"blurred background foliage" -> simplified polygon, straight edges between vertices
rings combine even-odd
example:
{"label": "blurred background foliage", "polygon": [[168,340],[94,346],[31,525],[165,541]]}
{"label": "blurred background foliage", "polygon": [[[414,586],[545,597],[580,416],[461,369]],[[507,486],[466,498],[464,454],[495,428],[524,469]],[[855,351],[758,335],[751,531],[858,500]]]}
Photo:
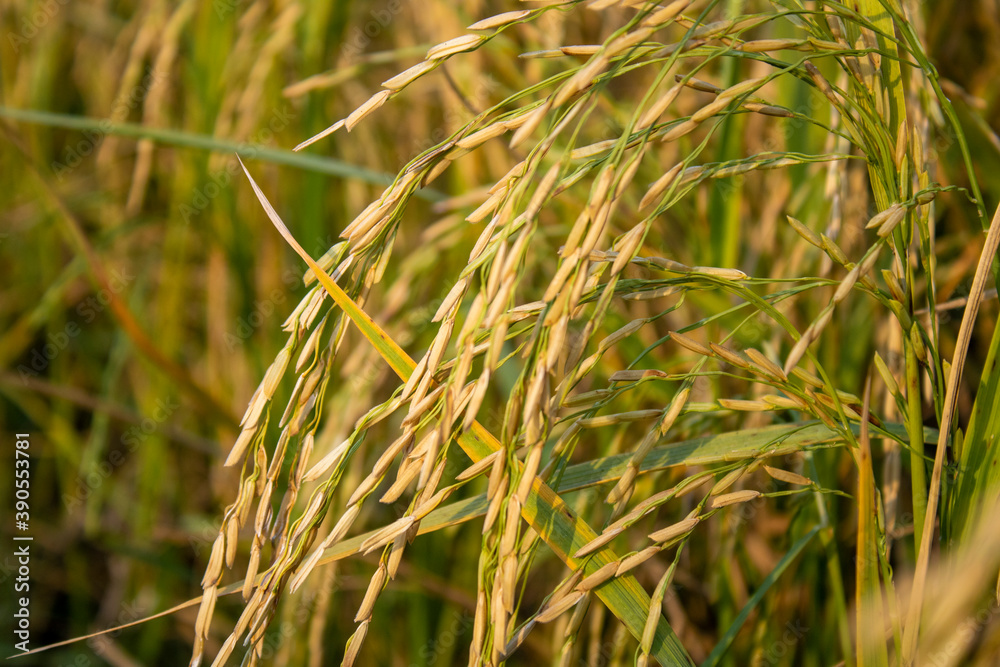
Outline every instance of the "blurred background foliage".
{"label": "blurred background foliage", "polygon": [[[519,53],[570,44],[598,44],[626,20],[628,10],[554,12],[442,67],[355,128],[298,155],[289,149],[355,109],[386,79],[416,62],[430,45],[457,35],[478,19],[517,7],[505,2],[245,0],[118,2],[11,1],[0,8],[0,384],[2,433],[28,430],[32,435],[33,647],[144,617],[196,596],[223,506],[232,501],[239,471],[221,467],[248,399],[285,338],[280,325],[306,291],[301,263],[274,232],[235,163],[236,147],[306,250],[317,258],[406,162],[490,106],[556,70],[547,61],[518,59]],[[645,242],[690,265],[733,266],[757,276],[792,274],[805,263],[783,214],[821,221],[828,212],[822,169],[798,168],[755,174],[740,186],[714,181],[671,211],[671,224]],[[424,350],[434,332],[429,321],[450,286],[448,267],[462,266],[478,234],[462,218],[516,160],[500,141],[462,160],[407,210],[386,282],[408,288],[376,295],[366,309],[413,354]],[[474,582],[479,529],[472,524],[415,544],[372,627],[363,659],[379,665],[465,664],[476,593],[460,580],[463,569]],[[1000,11],[992,0],[920,2],[927,46],[963,122],[990,212],[1000,197],[1000,143]],[[58,649],[39,658],[43,664],[179,664],[188,660],[195,607],[97,641]],[[678,580],[686,595],[671,620],[694,657],[703,657],[756,583],[717,568],[701,582],[694,575],[712,567],[693,565]],[[982,242],[976,210],[959,194],[937,199],[939,303],[966,293]],[[813,128],[780,125],[752,114],[714,137],[707,156],[757,151],[769,143],[805,152],[824,152],[827,136]],[[327,413],[350,425],[360,414],[356,393],[389,395],[395,381],[354,331],[346,344],[357,348],[328,396]],[[841,342],[820,351],[838,386],[861,391],[871,340],[850,333],[873,324],[872,307],[859,300],[851,313],[833,324]],[[788,546],[782,539],[795,515],[779,504],[761,509],[743,547],[724,557],[750,560],[749,570],[766,573]],[[768,601],[765,631],[780,637],[787,623],[815,629],[824,612],[810,609],[810,586],[823,589],[822,557],[799,565],[800,595]],[[376,555],[340,564],[336,601],[324,628],[330,647],[344,644]],[[592,142],[618,136],[651,73],[619,77],[589,127]],[[960,420],[966,420],[997,314],[995,300],[983,305],[960,398]],[[320,641],[305,632],[303,618],[290,611],[274,627],[275,664],[300,664],[304,643]],[[762,664],[823,664],[840,639],[826,627]],[[850,166],[844,230],[871,217],[864,165]],[[967,185],[958,150],[949,135],[935,136],[941,185]],[[584,660],[609,660],[603,614],[594,613]],[[762,322],[739,330],[739,343],[767,345],[772,331]],[[774,101],[793,109],[809,102],[803,89],[776,87]],[[942,352],[949,355],[962,311],[942,320]],[[318,574],[302,609],[331,604]],[[531,639],[518,660],[542,660],[550,650]],[[717,421],[688,424],[691,434],[720,429]],[[677,162],[676,144],[665,145],[662,166]],[[371,526],[393,519],[388,509],[375,508]],[[717,81],[744,75],[721,67],[711,72]],[[728,2],[729,12],[750,11],[757,3]],[[10,475],[1,475],[2,497],[12,498]],[[4,554],[3,587],[10,587],[11,560]],[[237,614],[239,605],[222,601],[219,614]],[[633,353],[657,339],[646,331]],[[693,552],[691,559],[718,557],[718,551]],[[724,377],[698,388],[711,395]],[[851,477],[844,465],[823,475]],[[852,237],[846,231],[839,242],[850,254]],[[8,634],[0,645],[12,654]]]}

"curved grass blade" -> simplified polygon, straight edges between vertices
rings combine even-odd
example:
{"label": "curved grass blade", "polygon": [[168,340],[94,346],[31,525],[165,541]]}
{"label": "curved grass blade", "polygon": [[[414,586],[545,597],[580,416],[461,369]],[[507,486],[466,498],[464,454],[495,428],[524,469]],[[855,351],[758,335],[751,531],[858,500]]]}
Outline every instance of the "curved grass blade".
{"label": "curved grass blade", "polygon": [[882,589],[879,576],[877,513],[874,476],[868,426],[871,381],[869,376],[865,390],[857,459],[859,471],[858,480],[858,537],[856,547],[857,577],[856,581],[857,663],[859,667],[888,667],[888,657],[883,626],[883,612]]}
{"label": "curved grass blade", "polygon": [[[22,122],[76,130],[87,130],[125,137],[151,140],[158,143],[206,150],[216,152],[236,153],[261,159],[273,163],[364,182],[380,186],[390,185],[395,180],[393,176],[344,162],[340,160],[252,144],[221,139],[207,135],[130,123],[113,123],[106,119],[100,119],[28,109],[18,109],[0,106],[0,116]],[[445,197],[434,190],[422,189],[415,192],[414,196],[431,201],[439,201]]]}
{"label": "curved grass blade", "polygon": [[928,499],[926,514],[929,525],[922,535],[914,578],[913,589],[904,632],[903,651],[904,664],[914,660],[918,644],[920,616],[923,605],[923,597],[929,565],[932,535],[934,531],[930,528],[937,514],[943,472],[945,452],[952,429],[952,422],[956,409],[960,380],[979,307],[1000,242],[1000,207],[998,207],[992,219],[970,291],[968,304],[960,326],[948,381]]}
{"label": "curved grass blade", "polygon": [[965,436],[959,454],[958,478],[953,490],[953,504],[948,516],[951,535],[961,544],[968,543],[972,538],[972,531],[986,508],[994,506],[1000,493],[1000,328],[995,328]]}
{"label": "curved grass blade", "polygon": [[[574,570],[582,569],[587,576],[606,565],[621,560],[611,549],[606,547],[584,559],[578,559],[571,556],[597,537],[597,533],[584,521],[546,484],[536,477],[532,483],[532,490],[523,507],[522,516],[564,562]],[[258,199],[278,231],[314,272],[322,285],[401,379],[407,381],[416,364],[330,277],[296,241],[240,160],[241,165]],[[649,597],[633,575],[629,574],[609,581],[596,590],[597,594],[638,640],[642,637],[648,615]],[[652,648],[652,655],[664,666],[694,664],[670,626],[661,619]],[[457,439],[460,445],[473,461],[478,461],[501,448],[500,443],[479,423],[475,422],[470,429]]]}
{"label": "curved grass blade", "polygon": [[719,663],[752,611],[756,608],[767,592],[792,562],[812,539],[817,535],[823,526],[817,525],[793,544],[791,548],[782,558],[749,599],[725,633],[716,644],[709,656],[702,662],[700,667],[713,667]]}

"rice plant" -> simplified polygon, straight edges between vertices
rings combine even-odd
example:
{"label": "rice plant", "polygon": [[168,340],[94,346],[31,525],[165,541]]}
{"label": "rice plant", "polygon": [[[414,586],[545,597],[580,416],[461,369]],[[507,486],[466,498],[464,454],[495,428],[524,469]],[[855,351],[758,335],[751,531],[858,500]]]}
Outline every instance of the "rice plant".
{"label": "rice plant", "polygon": [[[917,656],[921,604],[949,429],[925,437],[919,381],[950,428],[963,348],[949,365],[941,358],[935,328],[933,206],[939,195],[960,190],[933,182],[925,146],[932,116],[955,126],[953,114],[902,8],[876,2],[812,7],[788,1],[760,14],[724,16],[714,5],[680,0],[662,7],[638,2],[601,44],[564,44],[518,56],[539,61],[537,80],[487,107],[453,134],[409,161],[392,184],[341,232],[342,240],[317,263],[305,252],[249,174],[250,183],[271,221],[307,264],[318,283],[284,324],[289,337],[252,398],[227,464],[244,466],[238,496],[229,508],[206,571],[192,663],[200,662],[219,588],[238,554],[238,536],[255,504],[254,535],[242,588],[245,606],[214,662],[223,665],[241,641],[257,656],[282,598],[297,591],[352,531],[369,499],[401,509],[399,518],[357,538],[351,551],[381,554],[342,654],[346,666],[360,656],[382,592],[393,583],[407,548],[454,496],[485,492],[482,526],[469,664],[501,664],[515,655],[538,625],[561,625],[550,655],[568,665],[591,603],[603,604],[631,636],[621,641],[639,664],[693,664],[692,656],[662,614],[663,599],[688,551],[722,559],[736,534],[739,508],[766,498],[796,507],[791,558],[809,541],[826,542],[832,567],[839,567],[828,529],[835,493],[816,466],[849,454],[857,468],[856,642],[858,663],[888,664],[887,633],[895,660],[908,664]],[[436,206],[454,214],[429,229],[477,239],[465,263],[445,272],[450,288],[433,316],[434,338],[416,363],[362,307],[383,295],[405,298],[420,273],[385,279],[410,199],[477,150],[506,141],[504,175]],[[577,2],[505,12],[470,25],[467,33],[436,45],[351,113],[297,148],[304,150],[340,130],[350,131],[451,61],[484,49],[554,12],[579,11]],[[894,598],[882,500],[876,500],[870,438],[874,434],[912,470],[916,575],[909,614]],[[818,352],[845,300],[884,334],[856,361],[867,380],[864,399],[838,387]],[[831,199],[825,229],[812,229],[789,201],[766,241],[753,242],[755,209],[742,192],[763,187],[775,169],[792,171],[802,209]],[[368,410],[354,423],[322,409],[338,368],[382,362],[398,376],[352,396]],[[673,461],[667,474],[640,476],[665,468],[649,462],[652,453],[724,423],[780,425],[740,431],[741,447]],[[865,164],[875,212],[859,231],[839,210],[851,161]],[[596,467],[615,456],[615,468],[587,479],[601,502],[569,503],[557,493],[576,466]],[[709,198],[709,252],[694,257],[684,213],[699,195]],[[764,133],[783,123],[805,136],[764,139],[755,153],[740,152],[730,138],[753,127]],[[273,436],[269,436],[270,402],[286,375],[296,383]],[[716,664],[749,614],[739,614],[702,662]],[[652,592],[640,586],[635,573],[653,558],[667,564]],[[620,80],[631,80],[632,101],[623,109],[607,108]],[[847,625],[845,587],[831,583],[836,622]],[[619,111],[617,137],[594,140],[608,112]],[[940,515],[949,524],[972,527],[966,506]],[[924,439],[939,442],[927,489]],[[969,197],[988,223],[975,175],[970,172]],[[742,238],[763,256],[737,267]],[[978,276],[977,304],[993,253],[986,251]],[[344,345],[352,326],[370,343]],[[882,572],[893,612],[885,624]],[[817,304],[789,316],[789,302]],[[619,3],[597,2],[587,10],[600,11]],[[696,542],[715,536],[719,551]],[[985,499],[965,488],[963,501]]]}
{"label": "rice plant", "polygon": [[[256,216],[301,260],[304,295],[281,325],[284,343],[262,373],[223,463],[237,474],[202,576],[190,664],[442,664],[833,665],[992,664],[997,658],[1000,539],[991,528],[999,491],[1000,337],[978,308],[993,309],[999,229],[962,122],[926,49],[926,32],[917,3],[882,0],[840,2],[677,0],[666,3],[567,0],[506,7],[427,48],[400,48],[389,61],[400,66],[358,105],[280,159],[317,165],[335,145],[375,150],[371,124],[405,124],[427,91],[447,90],[466,111],[423,146],[401,139],[403,164],[385,184],[371,171],[360,176],[385,188],[368,202],[352,197],[352,220],[336,230],[339,240],[314,253],[264,173],[268,153],[243,154],[236,188],[259,204],[231,220],[237,231]],[[943,210],[974,225],[975,266],[966,264],[967,295],[957,303],[941,300],[940,270]],[[368,63],[301,82],[316,92],[359,75]],[[438,593],[429,601],[406,601],[402,580],[425,579]],[[962,378],[972,338],[983,342],[981,378]],[[448,644],[412,628],[462,619]]]}

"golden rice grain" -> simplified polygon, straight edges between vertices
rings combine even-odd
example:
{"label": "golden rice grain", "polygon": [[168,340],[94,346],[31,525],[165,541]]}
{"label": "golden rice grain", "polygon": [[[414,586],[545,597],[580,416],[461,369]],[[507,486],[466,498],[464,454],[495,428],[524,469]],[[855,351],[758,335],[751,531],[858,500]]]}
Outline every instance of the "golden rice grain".
{"label": "golden rice grain", "polygon": [[732,365],[741,368],[749,369],[749,365],[748,361],[743,355],[723,346],[710,342],[709,346],[713,353],[720,358]]}
{"label": "golden rice grain", "polygon": [[255,538],[251,548],[251,553],[241,592],[244,602],[248,601],[253,592],[255,581],[259,566],[261,553],[260,542]]}
{"label": "golden rice grain", "polygon": [[675,74],[675,81],[693,89],[705,92],[716,94],[720,93],[722,89],[708,82],[692,77],[685,78],[682,74]]}
{"label": "golden rice grain", "polygon": [[632,369],[628,370],[617,371],[609,377],[609,382],[632,382],[641,380],[649,377],[656,378],[665,378],[669,377],[667,373],[658,369]]}
{"label": "golden rice grain", "polygon": [[830,238],[824,234],[820,235],[822,248],[834,261],[843,266],[849,263],[846,255],[840,247]]}
{"label": "golden rice grain", "polygon": [[464,481],[475,477],[484,472],[488,468],[492,467],[496,459],[503,454],[503,450],[498,450],[481,459],[477,462],[467,468],[455,477],[457,481]]}
{"label": "golden rice grain", "polygon": [[613,578],[618,568],[618,562],[612,562],[606,564],[582,580],[578,585],[576,590],[582,592],[587,592],[597,587]]}
{"label": "golden rice grain", "polygon": [[807,330],[794,345],[787,358],[783,369],[786,374],[792,372],[804,355],[808,347],[812,341],[810,334],[812,330]]}
{"label": "golden rice grain", "polygon": [[865,226],[866,229],[870,229],[874,227],[880,227],[885,221],[897,216],[901,219],[902,215],[905,214],[905,207],[899,203],[894,203],[871,218]]}
{"label": "golden rice grain", "polygon": [[284,375],[291,355],[291,348],[288,345],[280,350],[266,373],[262,383],[263,393],[269,400],[273,396],[278,384]]}
{"label": "golden rice grain", "polygon": [[501,13],[479,21],[467,27],[468,30],[489,30],[498,27],[504,26],[531,15],[531,10],[518,10]]}
{"label": "golden rice grain", "polygon": [[509,477],[503,476],[498,482],[495,491],[487,493],[487,497],[491,498],[484,520],[482,532],[484,535],[488,533],[498,517],[504,502],[506,490],[509,482]]}
{"label": "golden rice grain", "polygon": [[664,528],[649,534],[649,538],[655,542],[660,543],[667,542],[687,533],[694,529],[701,521],[701,517],[695,516],[688,518]]}
{"label": "golden rice grain", "polygon": [[650,559],[661,551],[660,546],[652,546],[622,558],[615,573],[615,577],[619,577]]}
{"label": "golden rice grain", "polygon": [[207,636],[218,595],[218,589],[217,585],[212,585],[204,589],[201,602],[195,624],[195,635],[196,639],[195,654],[200,656],[201,650],[201,646]]}
{"label": "golden rice grain", "polygon": [[776,480],[803,486],[812,486],[812,480],[799,474],[793,472],[764,465],[763,467],[766,473]]}
{"label": "golden rice grain", "polygon": [[894,376],[878,352],[875,352],[875,356],[874,359],[876,368],[883,380],[889,393],[895,396],[899,395],[899,388]]}
{"label": "golden rice grain", "polygon": [[804,401],[796,396],[764,395],[761,400],[768,404],[779,408],[792,409],[796,409],[808,411],[809,407]]}
{"label": "golden rice grain", "polygon": [[344,656],[340,667],[352,667],[360,651],[362,645],[367,634],[369,624],[369,620],[365,620],[360,624],[355,632],[348,641]]}
{"label": "golden rice grain", "polygon": [[413,81],[434,69],[440,63],[430,60],[425,60],[382,82],[381,86],[386,89],[393,91],[398,91]]}
{"label": "golden rice grain", "polygon": [[469,149],[477,147],[489,140],[505,133],[508,129],[501,123],[497,122],[489,125],[460,139],[456,142],[456,146]]}
{"label": "golden rice grain", "polygon": [[618,527],[608,529],[582,547],[573,554],[573,558],[582,558],[603,547],[621,533],[625,527]]}
{"label": "golden rice grain", "polygon": [[792,372],[792,374],[807,384],[819,389],[825,388],[825,383],[818,377],[800,368],[795,368]]}
{"label": "golden rice grain", "polygon": [[214,541],[210,557],[201,584],[203,588],[216,585],[221,577],[225,551],[225,536],[221,531]]}
{"label": "golden rice grain", "polygon": [[606,337],[599,343],[598,350],[602,352],[606,350],[637,331],[645,324],[646,320],[641,318],[631,321]]}
{"label": "golden rice grain", "polygon": [[532,447],[526,459],[523,467],[516,494],[523,504],[527,500],[539,468],[543,448],[540,444]]}
{"label": "golden rice grain", "polygon": [[260,416],[269,399],[269,398],[264,392],[264,383],[262,382],[255,391],[249,402],[248,407],[240,423],[243,428],[252,428],[257,425]]}
{"label": "golden rice grain", "polygon": [[[640,222],[626,233],[618,246],[618,255],[615,260],[611,265],[611,276],[617,276],[632,259],[642,242],[642,238],[646,231],[646,225]],[[637,160],[634,164],[638,164]]]}
{"label": "golden rice grain", "polygon": [[299,151],[335,132],[346,124],[346,119],[341,119],[321,132],[295,146],[293,149],[294,153]]}
{"label": "golden rice grain", "polygon": [[[551,98],[544,103],[530,111],[523,117],[509,143],[509,148],[515,148],[525,141],[539,126],[548,115],[552,105]],[[507,127],[512,127],[509,121]]]}
{"label": "golden rice grain", "polygon": [[433,46],[426,54],[425,59],[429,61],[442,59],[452,55],[473,49],[483,42],[485,38],[480,35],[467,34],[446,41]]}
{"label": "golden rice grain", "polygon": [[405,491],[420,473],[422,467],[419,461],[408,462],[402,463],[395,481],[379,500],[380,503],[386,504],[395,502]]}
{"label": "golden rice grain", "polygon": [[700,123],[715,115],[728,106],[730,102],[730,98],[725,98],[720,95],[717,99],[702,107],[693,114],[689,122]]}
{"label": "golden rice grain", "polygon": [[909,141],[908,121],[904,118],[900,123],[898,128],[894,153],[894,163],[898,169],[902,170],[902,165],[906,155],[906,151]]}
{"label": "golden rice grain", "polygon": [[836,304],[841,303],[851,291],[857,282],[860,272],[860,265],[856,265],[841,282],[834,294],[832,301]]}
{"label": "golden rice grain", "polygon": [[622,197],[631,184],[638,169],[642,163],[642,157],[645,151],[645,147],[641,147],[637,155],[634,156],[624,170],[621,171],[620,176],[617,182],[612,196],[616,199]]}
{"label": "golden rice grain", "polygon": [[722,408],[732,410],[754,412],[758,412],[771,410],[773,406],[761,400],[755,400],[733,399],[720,398],[716,400]]}
{"label": "golden rice grain", "polygon": [[741,490],[713,498],[709,503],[709,509],[716,509],[735,504],[744,503],[762,496],[760,492],[755,490]]}
{"label": "golden rice grain", "polygon": [[783,370],[775,363],[765,356],[759,351],[753,348],[746,348],[743,352],[750,360],[754,364],[766,373],[784,382],[788,379]]}
{"label": "golden rice grain", "polygon": [[713,355],[712,351],[708,348],[695,341],[695,340],[681,333],[671,331],[669,334],[671,340],[672,340],[682,347],[697,354],[708,357]]}
{"label": "golden rice grain", "polygon": [[575,56],[589,56],[598,52],[602,47],[602,45],[569,45],[567,46],[563,46],[558,49],[561,54]]}
{"label": "golden rice grain", "polygon": [[882,245],[878,245],[871,249],[865,258],[860,263],[860,274],[862,277],[862,283],[867,273],[871,270],[878,260],[883,246]]}
{"label": "golden rice grain", "polygon": [[233,466],[242,460],[247,448],[257,434],[257,428],[255,426],[250,428],[245,428],[241,431],[230,452],[224,464],[227,467]]}
{"label": "golden rice grain", "polygon": [[553,107],[560,107],[574,96],[592,85],[597,76],[605,70],[609,61],[608,53],[598,53],[563,84],[551,101]]}
{"label": "golden rice grain", "polygon": [[355,504],[350,506],[341,516],[337,523],[324,541],[324,548],[331,546],[340,540],[350,528],[360,512],[360,505]]}
{"label": "golden rice grain", "polygon": [[792,111],[783,107],[756,102],[746,102],[741,106],[746,110],[768,116],[789,118],[795,116]]}
{"label": "golden rice grain", "polygon": [[821,237],[816,234],[800,221],[791,216],[786,216],[789,223],[798,234],[805,240],[816,247],[822,249],[823,245]]}
{"label": "golden rice grain", "polygon": [[745,280],[750,277],[744,272],[738,269],[718,267],[697,266],[690,269],[694,273],[699,273],[716,277],[727,280]]}
{"label": "golden rice grain", "polygon": [[691,0],[675,0],[674,2],[651,13],[643,20],[643,24],[653,26],[661,26],[669,22],[686,9],[691,4]]}
{"label": "golden rice grain", "polygon": [[508,190],[505,186],[494,191],[484,202],[465,218],[467,222],[475,224],[480,222],[493,212],[508,194]]}
{"label": "golden rice grain", "polygon": [[709,494],[711,496],[716,496],[721,494],[746,473],[746,468],[741,466],[731,471],[724,476],[714,485]]}
{"label": "golden rice grain", "polygon": [[332,450],[303,475],[303,482],[313,481],[319,478],[328,472],[334,465],[338,464],[345,454],[351,444],[349,440],[345,440]]}
{"label": "golden rice grain", "polygon": [[546,605],[544,608],[534,619],[539,623],[548,623],[557,618],[581,601],[587,595],[583,592],[579,591],[571,591],[554,601]]}
{"label": "golden rice grain", "polygon": [[669,189],[676,179],[684,165],[683,163],[678,163],[652,184],[647,191],[640,202],[639,209],[643,210],[646,208],[662,194]]}
{"label": "golden rice grain", "polygon": [[714,478],[710,475],[704,475],[700,477],[691,477],[684,480],[676,486],[676,497],[679,498],[689,494],[703,486]]}
{"label": "golden rice grain", "polygon": [[653,125],[666,111],[675,100],[683,86],[677,84],[668,89],[665,94],[658,98],[640,118],[636,125],[637,130],[645,129]]}
{"label": "golden rice grain", "polygon": [[[317,327],[313,329],[302,348],[295,364],[295,372],[300,373],[315,355],[318,345],[319,340],[325,327],[326,319],[325,317]],[[300,376],[297,382],[293,395],[297,393],[297,390],[301,389],[302,377]],[[280,425],[287,423],[287,413],[282,418]]]}
{"label": "golden rice grain", "polygon": [[689,133],[698,126],[698,122],[690,119],[674,124],[661,136],[661,141],[666,142],[672,141],[681,137]]}

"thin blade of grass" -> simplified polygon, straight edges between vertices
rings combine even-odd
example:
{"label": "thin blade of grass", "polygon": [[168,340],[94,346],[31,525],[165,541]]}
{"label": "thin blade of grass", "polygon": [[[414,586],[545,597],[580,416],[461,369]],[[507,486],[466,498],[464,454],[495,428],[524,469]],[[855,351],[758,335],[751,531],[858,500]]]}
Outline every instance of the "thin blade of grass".
{"label": "thin blade of grass", "polygon": [[713,667],[718,664],[753,610],[754,610],[769,590],[792,562],[819,532],[823,526],[818,524],[793,544],[789,551],[785,554],[750,597],[724,634],[719,640],[707,658],[702,662],[700,667]]}
{"label": "thin blade of grass", "polygon": [[979,307],[1000,241],[1000,207],[998,207],[991,222],[969,296],[969,301],[960,326],[946,391],[928,499],[926,515],[928,524],[922,536],[903,641],[903,663],[913,662],[918,643],[920,617],[923,604],[923,596],[929,564],[933,521],[937,513],[946,447],[952,430],[952,422],[957,404],[958,390],[965,359]]}
{"label": "thin blade of grass", "polygon": [[[394,181],[394,176],[351,164],[335,159],[254,144],[231,141],[206,135],[177,130],[150,127],[132,123],[113,123],[107,120],[29,109],[18,109],[0,106],[0,116],[22,122],[76,130],[96,131],[110,135],[149,140],[163,144],[193,148],[223,153],[240,153],[273,163],[355,180],[380,186],[390,185]],[[445,198],[441,193],[427,189],[415,191],[414,196],[431,201],[438,201]]]}
{"label": "thin blade of grass", "polygon": [[984,508],[994,506],[1000,491],[1000,328],[995,328],[965,436],[959,455],[958,477],[952,494],[953,505],[949,512],[950,531],[960,544],[967,543]]}
{"label": "thin blade of grass", "polygon": [[[586,559],[576,559],[571,556],[596,537],[597,533],[585,522],[547,485],[536,477],[532,482],[532,490],[523,507],[522,516],[568,566],[575,570],[584,569],[585,574],[590,574],[610,563],[621,559],[607,546]],[[322,285],[401,379],[408,380],[416,364],[330,277],[296,241],[240,160],[241,165],[258,199],[278,231],[314,272]],[[597,594],[638,640],[642,636],[648,611],[649,597],[633,575],[626,575],[607,582],[596,590]],[[651,653],[664,665],[693,665],[693,662],[668,624],[660,622]],[[460,445],[473,461],[478,461],[502,447],[480,423],[475,422],[470,430],[462,434],[458,439]]]}
{"label": "thin blade of grass", "polygon": [[868,422],[871,384],[870,375],[866,385],[864,398],[858,458],[859,473],[858,480],[858,537],[856,547],[857,574],[856,587],[858,667],[888,667],[888,657],[883,626],[883,606],[879,572],[877,517],[874,476],[868,432]]}

